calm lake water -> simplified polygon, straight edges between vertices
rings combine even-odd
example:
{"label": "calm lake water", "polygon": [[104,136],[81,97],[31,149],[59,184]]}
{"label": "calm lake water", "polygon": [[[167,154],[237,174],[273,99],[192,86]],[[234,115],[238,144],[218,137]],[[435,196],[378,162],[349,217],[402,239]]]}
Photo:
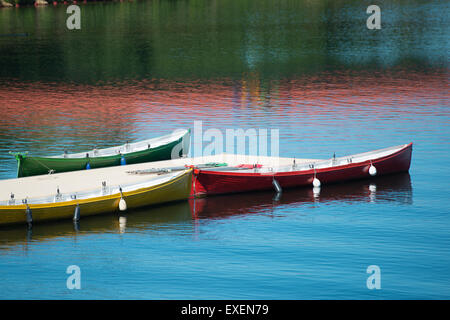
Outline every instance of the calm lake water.
{"label": "calm lake water", "polygon": [[[193,128],[194,121],[203,121],[203,129],[280,129],[280,155],[301,158],[327,158],[406,143],[414,142],[413,158],[410,173],[323,187],[318,198],[308,189],[288,190],[277,200],[272,192],[219,196],[127,212],[126,222],[115,213],[83,219],[76,231],[71,221],[34,225],[31,231],[23,226],[0,228],[0,299],[450,299],[450,208],[448,197],[450,174],[449,27],[449,1],[377,1],[382,11],[381,30],[368,30],[366,25],[368,1],[288,1],[262,0],[200,1],[145,1],[81,5],[81,30],[69,31],[66,27],[66,7],[0,9],[0,179],[15,178],[16,164],[9,151],[27,151],[37,155],[60,154],[67,147],[74,152],[162,135],[178,128]],[[82,290],[69,290],[66,286],[68,265],[80,266]],[[368,290],[366,268],[375,264],[381,269],[381,290]]]}

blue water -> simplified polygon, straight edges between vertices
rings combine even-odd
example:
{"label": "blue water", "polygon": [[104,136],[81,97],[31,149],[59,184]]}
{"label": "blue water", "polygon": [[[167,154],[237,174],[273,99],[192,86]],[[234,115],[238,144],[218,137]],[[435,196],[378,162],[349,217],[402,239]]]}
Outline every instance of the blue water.
{"label": "blue water", "polygon": [[[88,23],[81,33],[68,35],[51,27],[55,21],[50,7],[38,18],[29,15],[35,8],[22,8],[24,23],[0,24],[3,32],[30,33],[30,40],[0,37],[0,58],[22,57],[19,66],[3,65],[0,74],[0,179],[14,178],[16,167],[9,150],[27,150],[35,154],[59,154],[69,144],[74,152],[102,144],[106,146],[163,134],[177,128],[193,127],[195,121],[203,121],[203,129],[251,128],[280,129],[280,155],[301,158],[325,158],[414,142],[410,173],[323,187],[317,198],[310,189],[285,190],[278,200],[272,192],[211,197],[128,212],[120,224],[117,213],[83,219],[76,230],[70,220],[36,225],[30,231],[24,226],[0,228],[0,299],[450,299],[450,206],[448,200],[450,173],[450,114],[448,52],[449,29],[442,13],[448,10],[448,1],[414,1],[382,2],[387,8],[382,31],[370,34],[365,27],[365,6],[356,1],[340,1],[334,6],[323,0],[314,5],[301,1],[296,5],[266,0],[261,7],[254,1],[231,1],[218,7],[208,2],[150,2],[98,4],[85,6]],[[68,290],[66,268],[75,264],[81,269],[81,289]],[[366,288],[369,265],[379,265],[381,272],[381,290]],[[44,62],[57,61],[58,68],[41,69],[37,56]],[[3,21],[14,21],[13,11],[0,10]],[[16,51],[26,45],[28,40],[37,45],[30,53]],[[111,41],[106,41],[104,26],[99,21],[109,26]],[[41,29],[35,30],[32,18],[42,20]]]}

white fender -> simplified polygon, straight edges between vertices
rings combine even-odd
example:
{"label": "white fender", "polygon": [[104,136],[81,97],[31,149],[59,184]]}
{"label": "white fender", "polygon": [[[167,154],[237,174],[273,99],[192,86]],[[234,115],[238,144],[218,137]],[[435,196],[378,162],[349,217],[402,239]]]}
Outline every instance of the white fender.
{"label": "white fender", "polygon": [[312,182],[314,188],[319,188],[321,187],[321,183],[319,179],[315,178],[314,177],[313,184]]}
{"label": "white fender", "polygon": [[371,165],[369,169],[369,173],[371,176],[375,176],[377,173],[377,168],[376,170],[375,166]]}
{"label": "white fender", "polygon": [[127,210],[127,206],[126,202],[122,197],[119,202],[119,210],[121,211],[125,211]]}

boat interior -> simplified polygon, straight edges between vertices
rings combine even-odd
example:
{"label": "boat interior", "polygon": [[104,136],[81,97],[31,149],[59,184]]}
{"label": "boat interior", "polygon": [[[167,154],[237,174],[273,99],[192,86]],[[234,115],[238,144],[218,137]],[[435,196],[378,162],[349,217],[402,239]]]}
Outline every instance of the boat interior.
{"label": "boat interior", "polygon": [[[251,168],[234,168],[226,167],[208,168],[208,170],[219,171],[234,171],[238,170],[243,173],[268,173],[268,174],[280,172],[307,171],[306,170],[327,168],[345,165],[352,163],[360,163],[384,157],[397,152],[401,150],[407,146],[407,144],[395,146],[371,151],[342,157],[334,157],[324,160],[285,158],[273,158],[271,163],[266,163],[254,162],[255,166]],[[287,159],[291,160],[289,164],[285,164]]]}
{"label": "boat interior", "polygon": [[[54,202],[58,189],[65,199],[76,194],[78,199],[99,196],[104,190],[105,184],[111,194],[117,193],[120,185],[124,192],[160,183],[168,179],[167,181],[181,174],[186,170],[186,166],[206,166],[205,170],[231,171],[269,173],[299,171],[323,168],[367,161],[387,156],[401,150],[407,146],[406,144],[353,155],[328,159],[305,159],[247,155],[225,154],[187,158],[182,158],[160,161],[87,170],[10,179],[0,181],[0,204],[8,204],[13,193],[15,199],[30,199],[30,204],[37,201]],[[247,166],[238,167],[243,164]],[[259,164],[255,167],[251,166]]]}
{"label": "boat interior", "polygon": [[40,197],[31,197],[17,198],[14,193],[11,193],[9,200],[0,201],[0,206],[6,206],[28,204],[41,204],[63,202],[77,200],[90,199],[105,196],[119,194],[122,192],[128,192],[163,184],[184,174],[187,170],[179,171],[160,174],[154,173],[156,174],[147,175],[145,180],[131,183],[111,185],[107,184],[105,180],[95,188],[74,190],[70,190],[70,192],[61,192],[59,185],[52,194]]}

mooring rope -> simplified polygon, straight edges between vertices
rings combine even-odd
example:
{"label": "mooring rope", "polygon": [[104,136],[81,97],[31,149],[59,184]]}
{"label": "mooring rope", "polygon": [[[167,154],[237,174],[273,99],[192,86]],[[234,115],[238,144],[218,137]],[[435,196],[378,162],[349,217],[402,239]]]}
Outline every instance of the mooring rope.
{"label": "mooring rope", "polygon": [[50,168],[43,163],[33,157],[32,157],[28,159],[31,159],[35,161],[41,165],[48,169],[48,174],[51,174],[55,172],[55,170],[51,168]]}

